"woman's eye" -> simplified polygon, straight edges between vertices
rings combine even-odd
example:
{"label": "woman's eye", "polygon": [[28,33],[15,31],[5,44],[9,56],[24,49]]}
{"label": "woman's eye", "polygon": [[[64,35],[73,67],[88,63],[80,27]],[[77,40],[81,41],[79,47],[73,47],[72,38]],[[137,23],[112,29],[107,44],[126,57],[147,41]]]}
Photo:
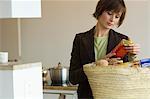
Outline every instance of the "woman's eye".
{"label": "woman's eye", "polygon": [[115,16],[115,18],[120,18],[120,16]]}
{"label": "woman's eye", "polygon": [[109,14],[107,15],[112,15],[112,12],[108,12],[110,11],[106,12]]}
{"label": "woman's eye", "polygon": [[119,16],[116,16],[116,18],[119,18]]}

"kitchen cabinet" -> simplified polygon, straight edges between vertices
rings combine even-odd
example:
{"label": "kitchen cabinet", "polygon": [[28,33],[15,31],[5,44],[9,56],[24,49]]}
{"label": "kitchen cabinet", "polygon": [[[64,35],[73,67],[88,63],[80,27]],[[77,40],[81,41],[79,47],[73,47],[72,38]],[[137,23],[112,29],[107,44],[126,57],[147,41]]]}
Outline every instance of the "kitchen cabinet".
{"label": "kitchen cabinet", "polygon": [[26,18],[37,17],[41,17],[41,0],[0,0],[0,18]]}
{"label": "kitchen cabinet", "polygon": [[43,95],[42,78],[42,66],[41,62],[36,62],[38,63],[12,63],[0,64],[0,99],[43,99]]}

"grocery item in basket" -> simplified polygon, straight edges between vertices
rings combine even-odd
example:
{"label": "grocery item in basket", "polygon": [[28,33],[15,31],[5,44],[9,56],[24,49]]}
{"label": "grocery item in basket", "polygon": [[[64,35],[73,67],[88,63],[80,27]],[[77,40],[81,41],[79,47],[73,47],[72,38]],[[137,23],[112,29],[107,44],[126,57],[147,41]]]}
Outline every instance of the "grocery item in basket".
{"label": "grocery item in basket", "polygon": [[107,59],[102,59],[98,60],[95,62],[96,66],[105,66],[112,65],[116,65],[125,64],[122,62],[124,61],[119,58],[109,58]]}
{"label": "grocery item in basket", "polygon": [[108,66],[108,64],[109,64],[107,60],[103,59],[96,61],[96,65],[99,66]]}
{"label": "grocery item in basket", "polygon": [[141,67],[150,67],[150,58],[144,58],[146,59],[141,59],[140,62]]}

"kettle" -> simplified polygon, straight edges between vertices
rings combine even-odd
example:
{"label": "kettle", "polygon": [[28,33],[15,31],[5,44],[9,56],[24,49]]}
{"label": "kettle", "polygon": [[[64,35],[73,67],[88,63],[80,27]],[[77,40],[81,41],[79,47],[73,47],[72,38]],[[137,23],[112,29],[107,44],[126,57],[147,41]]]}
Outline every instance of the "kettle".
{"label": "kettle", "polygon": [[59,62],[57,67],[50,68],[48,69],[50,74],[51,81],[52,81],[51,85],[54,86],[67,86],[69,83],[69,68],[67,67],[62,67],[60,62]]}

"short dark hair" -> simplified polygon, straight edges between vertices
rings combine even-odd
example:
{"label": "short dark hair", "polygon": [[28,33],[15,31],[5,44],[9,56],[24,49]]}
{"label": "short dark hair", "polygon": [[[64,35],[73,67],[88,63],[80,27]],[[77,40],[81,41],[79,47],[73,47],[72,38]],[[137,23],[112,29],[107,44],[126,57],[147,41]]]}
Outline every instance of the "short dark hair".
{"label": "short dark hair", "polygon": [[113,11],[117,13],[121,11],[122,11],[122,14],[119,21],[118,26],[118,27],[122,24],[125,17],[126,11],[126,7],[124,1],[125,0],[99,0],[97,4],[95,12],[94,11],[93,15],[97,20],[99,16],[105,11]]}

